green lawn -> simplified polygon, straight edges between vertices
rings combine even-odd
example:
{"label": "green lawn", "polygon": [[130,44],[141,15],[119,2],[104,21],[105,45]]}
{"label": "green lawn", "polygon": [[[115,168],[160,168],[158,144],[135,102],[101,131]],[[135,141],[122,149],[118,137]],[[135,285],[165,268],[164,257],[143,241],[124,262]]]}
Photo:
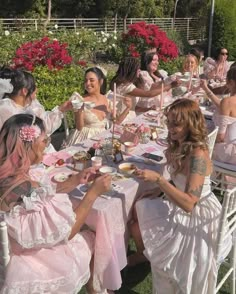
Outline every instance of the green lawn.
{"label": "green lawn", "polygon": [[[117,294],[151,294],[152,292],[152,280],[150,267],[148,263],[144,263],[131,268],[131,267],[123,269],[121,273],[122,275],[122,285],[120,289],[114,292]],[[229,288],[229,282],[227,281],[219,293],[222,294],[228,294],[230,293]],[[129,242],[129,246],[133,251],[134,249],[134,244],[132,240]],[[221,277],[224,272],[224,268],[222,266],[219,273],[219,277]],[[83,289],[78,293],[80,294],[84,294],[86,293],[84,289]]]}

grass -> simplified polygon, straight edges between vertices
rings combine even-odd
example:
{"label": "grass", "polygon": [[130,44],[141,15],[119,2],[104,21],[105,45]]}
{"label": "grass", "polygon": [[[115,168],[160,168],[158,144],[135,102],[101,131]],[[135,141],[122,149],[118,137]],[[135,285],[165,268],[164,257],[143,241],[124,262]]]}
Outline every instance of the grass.
{"label": "grass", "polygon": [[[124,268],[121,272],[122,278],[122,285],[120,289],[114,292],[117,294],[152,294],[152,282],[151,269],[149,263],[144,263],[133,267],[128,267]],[[228,278],[218,293],[221,294],[230,294],[230,278]],[[218,280],[221,280],[223,276],[226,272],[226,268],[223,264],[220,268],[218,275]],[[129,245],[128,255],[135,251],[135,246],[134,241],[130,238]],[[214,192],[217,197],[222,205],[223,198],[218,189],[215,189]],[[87,292],[83,289],[77,294],[84,294]]]}
{"label": "grass", "polygon": [[[128,268],[128,267],[124,268],[121,272],[122,278],[122,285],[120,289],[114,292],[117,294],[151,294],[152,292],[152,279],[150,266],[147,262],[143,264],[137,265],[138,266]],[[230,292],[229,280],[227,280],[219,292],[219,294],[229,294]],[[131,239],[129,243],[129,248],[130,248],[132,253],[132,251],[136,249],[134,243]],[[221,278],[225,272],[226,270],[222,265],[219,272],[219,278]],[[87,292],[83,289],[77,294],[84,294]]]}

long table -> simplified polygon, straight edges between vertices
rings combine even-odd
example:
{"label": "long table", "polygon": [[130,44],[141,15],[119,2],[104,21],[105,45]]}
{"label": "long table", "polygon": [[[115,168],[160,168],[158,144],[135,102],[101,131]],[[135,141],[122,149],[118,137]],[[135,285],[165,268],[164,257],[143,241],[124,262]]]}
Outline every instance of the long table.
{"label": "long table", "polygon": [[[94,285],[97,291],[104,289],[116,290],[121,287],[122,281],[120,272],[127,264],[127,247],[129,235],[127,229],[127,223],[131,216],[132,207],[136,197],[145,190],[153,186],[153,184],[146,183],[141,185],[137,178],[128,176],[124,176],[118,180],[112,181],[113,185],[112,191],[97,198],[85,222],[90,228],[96,232],[94,259]],[[140,155],[146,152],[156,152],[164,157],[163,150],[167,147],[158,145],[154,140],[146,144],[138,144],[131,156],[124,155],[125,160],[133,159],[135,164],[140,168],[147,168],[157,170],[163,173],[165,164],[165,160],[159,163],[147,162],[141,159]],[[72,202],[74,209],[78,206],[87,189],[86,185],[79,185],[74,191],[70,193],[70,198]],[[87,140],[82,143],[63,150],[63,152],[67,152],[72,155],[80,150],[87,150],[94,144],[95,140]],[[70,165],[59,168],[54,168],[49,172],[50,178],[60,172],[67,172],[71,169]],[[111,137],[111,131],[106,131],[99,136],[102,138]],[[137,123],[145,123],[145,118],[140,116]],[[118,166],[112,162],[107,163],[104,159],[104,165]],[[166,131],[162,131],[162,137],[166,135]],[[57,155],[60,156],[60,151]]]}

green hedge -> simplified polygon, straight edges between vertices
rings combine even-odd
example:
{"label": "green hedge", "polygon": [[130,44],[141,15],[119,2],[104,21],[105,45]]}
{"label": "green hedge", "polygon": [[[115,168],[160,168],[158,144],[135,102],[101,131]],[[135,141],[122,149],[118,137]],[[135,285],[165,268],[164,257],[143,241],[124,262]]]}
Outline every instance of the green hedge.
{"label": "green hedge", "polygon": [[[39,100],[44,106],[46,110],[50,110],[68,99],[75,90],[83,95],[84,88],[83,84],[85,68],[78,65],[78,60],[83,60],[87,62],[86,68],[91,66],[95,66],[94,62],[102,61],[96,59],[98,51],[107,57],[102,65],[107,71],[107,81],[108,87],[111,79],[114,75],[117,68],[117,63],[122,59],[122,49],[121,34],[101,32],[97,33],[89,29],[82,29],[77,32],[66,30],[57,30],[52,28],[52,30],[47,32],[47,36],[51,39],[56,39],[62,43],[67,42],[69,54],[73,57],[73,64],[58,71],[52,71],[44,66],[36,67],[33,72],[38,88],[37,96]],[[12,32],[4,31],[0,29],[0,65],[11,65],[11,61],[15,54],[16,49],[26,42],[39,39],[46,35],[41,31],[34,31]],[[160,68],[165,70],[170,74],[181,70],[182,66],[182,58],[178,58],[174,60],[160,63]],[[172,37],[180,47],[180,36],[174,31]],[[73,126],[73,116],[69,115],[70,126]]]}
{"label": "green hedge", "polygon": [[212,52],[216,48],[224,47],[228,49],[230,54],[229,57],[230,60],[236,60],[236,28],[235,24],[236,8],[236,0],[217,0],[215,6],[215,12],[213,22],[212,48]]}

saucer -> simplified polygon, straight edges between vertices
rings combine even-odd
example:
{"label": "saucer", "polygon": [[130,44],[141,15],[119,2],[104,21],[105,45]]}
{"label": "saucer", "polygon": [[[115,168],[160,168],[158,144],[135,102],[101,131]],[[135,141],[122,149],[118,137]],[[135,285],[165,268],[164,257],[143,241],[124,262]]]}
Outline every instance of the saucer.
{"label": "saucer", "polygon": [[66,181],[72,174],[69,172],[63,172],[56,174],[53,178],[55,181],[61,183]]}

